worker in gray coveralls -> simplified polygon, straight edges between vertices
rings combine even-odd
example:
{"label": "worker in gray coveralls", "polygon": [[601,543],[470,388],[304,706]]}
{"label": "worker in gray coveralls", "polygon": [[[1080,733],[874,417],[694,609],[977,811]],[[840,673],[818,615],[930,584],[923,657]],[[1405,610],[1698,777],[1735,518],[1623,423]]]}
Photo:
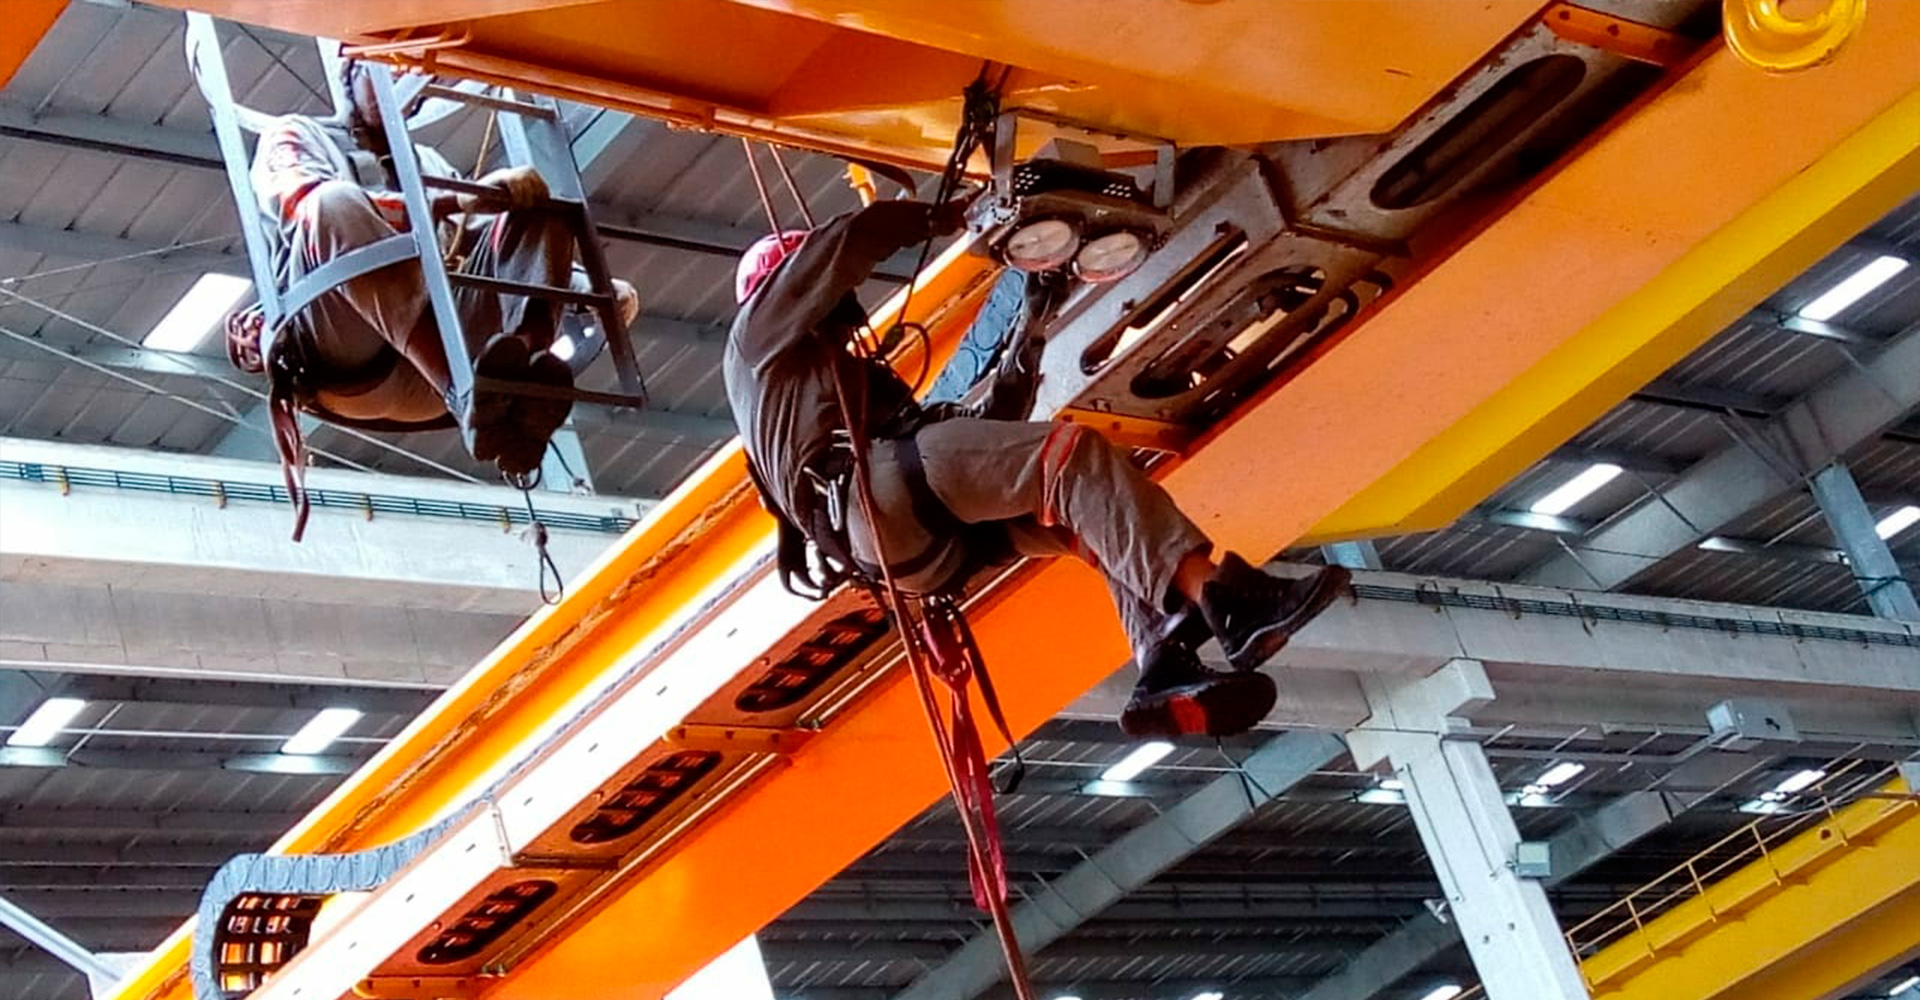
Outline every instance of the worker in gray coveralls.
{"label": "worker in gray coveralls", "polygon": [[[1343,589],[1349,574],[1335,566],[1296,582],[1261,573],[1234,553],[1214,564],[1211,543],[1163,491],[1098,434],[1075,424],[985,420],[923,410],[893,370],[849,350],[867,317],[853,292],[892,253],[960,229],[960,206],[884,200],[805,232],[776,233],[757,242],[740,263],[735,290],[742,307],[732,326],[722,364],[728,395],[756,480],[771,511],[804,532],[824,553],[846,552],[867,577],[878,575],[873,530],[848,486],[851,469],[833,370],[866,402],[850,402],[871,442],[871,485],[882,544],[900,588],[921,595],[954,588],[979,571],[1019,556],[1076,555],[1104,573],[1142,675],[1119,721],[1129,735],[1224,735],[1246,731],[1263,719],[1276,700],[1275,684],[1257,669]],[[1220,639],[1233,669],[1225,673],[1204,668],[1193,650],[1210,635]]]}
{"label": "worker in gray coveralls", "polygon": [[[348,128],[356,147],[344,148],[317,120],[299,115],[278,116],[261,133],[251,173],[259,207],[280,236],[274,265],[284,284],[347,252],[420,224],[434,226],[449,269],[525,283],[586,288],[585,274],[573,268],[571,234],[558,215],[537,210],[548,194],[540,174],[525,166],[496,170],[479,179],[492,193],[435,194],[430,220],[412,220],[381,167],[390,151],[370,79],[359,62],[344,63],[346,93],[352,98]],[[341,283],[317,297],[275,342],[276,360],[259,357],[260,317],[257,309],[228,318],[229,355],[245,371],[269,371],[298,408],[337,423],[377,430],[409,430],[458,425],[472,456],[522,476],[538,468],[548,440],[571,410],[570,401],[475,389],[464,398],[452,398],[448,362],[417,262],[403,261]],[[456,285],[454,296],[476,375],[570,390],[574,378],[568,363],[550,352],[559,316],[554,302]],[[436,151],[415,146],[422,172],[429,176],[459,176]],[[630,283],[613,281],[624,324],[636,317],[639,302]],[[276,408],[276,434],[299,434],[289,415]]]}

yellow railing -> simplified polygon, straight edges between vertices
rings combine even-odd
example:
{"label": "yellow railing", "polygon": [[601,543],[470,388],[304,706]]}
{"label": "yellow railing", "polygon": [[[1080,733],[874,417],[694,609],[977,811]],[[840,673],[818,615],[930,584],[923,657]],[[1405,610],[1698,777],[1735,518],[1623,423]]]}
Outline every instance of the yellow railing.
{"label": "yellow railing", "polygon": [[[1920,795],[1881,788],[1894,773],[1894,767],[1855,760],[1831,763],[1826,777],[1808,791],[1819,796],[1817,803],[1799,812],[1759,816],[1563,932],[1572,952],[1583,964],[1582,972],[1591,987],[1644,962],[1657,959],[1664,948],[1699,935],[1719,921],[1743,912],[1758,894],[1744,891],[1730,906],[1717,905],[1709,891],[1734,874],[1748,869],[1767,872],[1772,886],[1781,886],[1850,844],[1850,830],[1859,831],[1843,821],[1843,813],[1872,799],[1893,800],[1898,804],[1882,811],[1884,817],[1903,815],[1908,807],[1920,808]],[[1649,925],[1695,898],[1702,901],[1705,912],[1690,927],[1667,932],[1659,942]],[[1593,969],[1596,954],[1638,935],[1640,955],[1606,962],[1607,969]],[[1793,850],[1783,856],[1782,849],[1814,828],[1821,828],[1824,851]],[[1478,1000],[1485,997],[1484,986],[1475,984],[1456,1000]]]}

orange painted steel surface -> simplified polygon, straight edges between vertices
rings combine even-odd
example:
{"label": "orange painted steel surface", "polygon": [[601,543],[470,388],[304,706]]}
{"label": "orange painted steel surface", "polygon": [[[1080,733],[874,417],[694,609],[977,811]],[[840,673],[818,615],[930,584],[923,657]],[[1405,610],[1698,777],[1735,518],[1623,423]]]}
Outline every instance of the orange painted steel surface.
{"label": "orange painted steel surface", "polygon": [[10,0],[5,8],[6,30],[0,33],[0,87],[4,87],[31,54],[43,36],[50,30],[70,0]]}
{"label": "orange painted steel surface", "polygon": [[[1432,530],[1443,526],[1684,355],[1817,258],[1920,188],[1920,164],[1912,152],[1920,121],[1902,102],[1920,90],[1920,3],[1876,5],[1869,27],[1831,64],[1798,77],[1764,76],[1721,51],[1585,151],[1526,199],[1357,327],[1344,341],[1205,442],[1167,481],[1206,529],[1262,553],[1295,542]],[[1813,171],[1810,167],[1880,118],[1881,136]],[[1885,164],[1843,162],[1878,156],[1890,145]]]}
{"label": "orange painted steel surface", "polygon": [[[1037,107],[1109,128],[1191,143],[1238,143],[1382,131],[1392,128],[1543,6],[1542,0],[1353,0],[1251,4],[1145,0],[971,0],[960,5],[863,0],[678,0],[650,3],[513,0],[411,0],[396,4],[333,3],[322,0],[161,0],[226,17],[355,42],[389,42],[402,29],[445,42],[430,57],[445,70],[745,134],[783,137],[795,144],[934,168],[943,162],[958,118],[960,91],[986,60],[1017,68],[1007,82],[1007,104]],[[1035,128],[1028,146],[1044,140],[1046,130]]]}

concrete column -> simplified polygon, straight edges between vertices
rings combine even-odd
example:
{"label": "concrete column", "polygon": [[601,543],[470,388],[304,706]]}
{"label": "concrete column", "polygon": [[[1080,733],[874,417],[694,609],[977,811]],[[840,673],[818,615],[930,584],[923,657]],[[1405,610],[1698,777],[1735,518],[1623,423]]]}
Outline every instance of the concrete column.
{"label": "concrete column", "polygon": [[1909,620],[1920,619],[1920,607],[1888,545],[1876,532],[1876,522],[1848,468],[1836,462],[1816,473],[1811,481],[1811,490],[1848,561],[1853,575],[1874,614],[1883,618]]}
{"label": "concrete column", "polygon": [[1481,747],[1471,741],[1443,739],[1453,715],[1469,712],[1493,700],[1493,690],[1481,662],[1457,658],[1430,676],[1412,679],[1387,675],[1365,675],[1362,680],[1372,716],[1348,736],[1356,765],[1365,770],[1386,759],[1404,786],[1410,810],[1450,908],[1491,1000],[1588,1000],[1585,985],[1540,883],[1516,876],[1511,865],[1520,839],[1503,794]]}

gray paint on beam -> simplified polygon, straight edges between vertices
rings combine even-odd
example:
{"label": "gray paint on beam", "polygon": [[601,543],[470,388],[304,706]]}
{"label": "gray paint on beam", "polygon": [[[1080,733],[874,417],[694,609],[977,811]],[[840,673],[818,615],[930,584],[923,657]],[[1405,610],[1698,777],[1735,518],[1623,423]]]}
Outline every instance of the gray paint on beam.
{"label": "gray paint on beam", "polygon": [[1888,544],[1877,532],[1877,523],[1850,471],[1837,462],[1817,472],[1808,485],[1836,540],[1845,552],[1851,574],[1860,587],[1869,607],[1878,617],[1908,620],[1920,619],[1920,607]]}
{"label": "gray paint on beam", "polygon": [[69,767],[99,769],[164,772],[203,770],[222,770],[322,778],[352,773],[364,760],[349,757],[270,754],[227,755],[208,753],[144,750],[131,751],[92,749],[0,747],[0,767],[57,768]]}
{"label": "gray paint on beam", "polygon": [[1732,442],[1588,536],[1575,552],[1552,556],[1524,576],[1524,583],[1610,591],[1626,584],[1661,560],[1697,544],[1749,510],[1802,484],[1800,476],[1892,428],[1920,403],[1920,324],[1889,340],[1884,350],[1862,364],[1847,369],[1776,414],[1765,426],[1752,432],[1758,440]]}
{"label": "gray paint on beam", "polygon": [[[1012,911],[1014,929],[1023,949],[1035,955],[1070,931],[1238,824],[1262,805],[1344,753],[1344,743],[1332,734],[1299,732],[1277,737],[1249,756],[1242,764],[1246,777],[1234,773],[1218,778],[1035,892]],[[1003,968],[997,937],[986,932],[975,937],[945,959],[900,993],[897,1000],[958,1000],[979,995],[1000,980]]]}

